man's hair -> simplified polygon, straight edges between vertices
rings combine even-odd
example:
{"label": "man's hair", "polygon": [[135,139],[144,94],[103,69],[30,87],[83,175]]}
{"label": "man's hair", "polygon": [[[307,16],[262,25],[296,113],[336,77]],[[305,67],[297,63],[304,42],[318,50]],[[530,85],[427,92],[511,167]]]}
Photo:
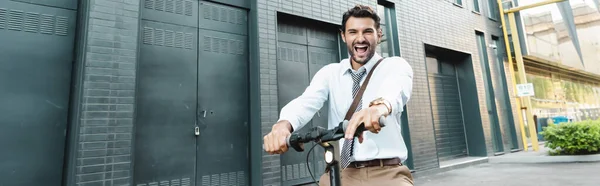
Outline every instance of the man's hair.
{"label": "man's hair", "polygon": [[365,17],[372,18],[375,22],[375,28],[378,29],[380,28],[380,18],[372,8],[368,6],[362,5],[356,5],[356,6],[350,9],[343,14],[343,16],[342,25],[340,31],[345,32],[347,20],[351,17],[362,18],[367,18]]}

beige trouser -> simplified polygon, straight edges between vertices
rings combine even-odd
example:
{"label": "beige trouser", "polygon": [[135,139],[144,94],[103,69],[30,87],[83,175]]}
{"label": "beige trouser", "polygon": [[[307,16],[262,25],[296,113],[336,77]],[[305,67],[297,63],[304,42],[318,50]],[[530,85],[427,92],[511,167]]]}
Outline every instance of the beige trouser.
{"label": "beige trouser", "polygon": [[[340,176],[340,181],[343,186],[412,186],[414,185],[412,176],[407,166],[401,165],[391,165],[389,166],[376,166],[360,168],[354,168],[350,167],[350,166],[343,170]],[[329,173],[327,172],[321,176],[319,186],[330,186]]]}

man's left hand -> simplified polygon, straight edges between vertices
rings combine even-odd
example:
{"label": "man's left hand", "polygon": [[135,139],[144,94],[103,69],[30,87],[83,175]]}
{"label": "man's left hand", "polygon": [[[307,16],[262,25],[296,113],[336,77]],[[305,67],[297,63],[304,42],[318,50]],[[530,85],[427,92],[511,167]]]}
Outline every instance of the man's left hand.
{"label": "man's left hand", "polygon": [[[353,114],[350,120],[347,128],[345,132],[345,138],[350,140],[353,139],[355,131],[360,124],[364,123],[365,128],[371,132],[377,134],[381,129],[379,122],[379,118],[387,113],[388,111],[386,106],[382,104],[374,105],[370,107],[361,110]],[[362,132],[358,138],[361,144],[363,140]]]}

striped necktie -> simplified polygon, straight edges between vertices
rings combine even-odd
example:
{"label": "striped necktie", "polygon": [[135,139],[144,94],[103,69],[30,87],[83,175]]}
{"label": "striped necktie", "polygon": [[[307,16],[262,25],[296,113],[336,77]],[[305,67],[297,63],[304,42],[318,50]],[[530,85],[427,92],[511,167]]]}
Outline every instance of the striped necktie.
{"label": "striped necktie", "polygon": [[[352,155],[354,139],[350,140],[345,139],[343,147],[341,153],[341,168],[343,169],[347,167],[350,163],[350,159]],[[358,92],[360,88],[360,81],[364,75],[366,71],[366,69],[364,68],[360,68],[358,72],[353,72],[349,70],[351,74],[354,81],[353,87],[352,90],[352,96],[354,100],[354,98]],[[362,99],[360,99],[356,109],[355,112],[361,110],[362,105]]]}

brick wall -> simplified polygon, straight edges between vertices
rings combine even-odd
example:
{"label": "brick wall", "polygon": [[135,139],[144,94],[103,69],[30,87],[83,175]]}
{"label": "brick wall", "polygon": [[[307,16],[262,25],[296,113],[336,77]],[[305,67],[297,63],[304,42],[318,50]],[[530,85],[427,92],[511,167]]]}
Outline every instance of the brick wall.
{"label": "brick wall", "polygon": [[129,185],[131,181],[132,140],[135,86],[135,73],[137,56],[139,0],[89,0],[89,10],[88,31],[84,65],[85,69],[80,121],[79,142],[77,147],[76,178],[77,185],[87,186],[96,185],[110,186],[115,185]]}
{"label": "brick wall", "polygon": [[[488,17],[487,1],[479,0],[481,14],[473,13],[473,0],[463,1],[462,7],[455,5],[449,1],[401,1],[396,7],[399,14],[398,19],[401,51],[403,55],[412,66],[415,71],[413,97],[408,104],[409,114],[409,121],[413,151],[414,162],[417,169],[425,169],[437,167],[433,128],[425,64],[425,56],[423,45],[425,43],[471,54],[474,70],[482,120],[488,154],[492,154],[491,134],[486,103],[485,91],[482,76],[475,31],[484,32],[487,45],[491,42],[490,34],[497,36],[503,36],[499,26],[499,22],[492,21]],[[491,60],[495,55],[488,47],[488,56]]]}
{"label": "brick wall", "polygon": [[[488,19],[488,0],[480,0],[480,13],[473,13],[473,0],[463,0],[462,8],[447,0],[441,1],[392,1],[395,5],[401,53],[413,68],[415,74],[413,91],[411,100],[408,105],[408,116],[411,136],[414,165],[417,170],[433,169],[439,167],[433,129],[430,98],[425,63],[424,43],[471,54],[477,87],[484,132],[488,154],[493,154],[491,138],[491,129],[487,113],[485,92],[480,64],[475,31],[485,32],[486,44],[492,43],[491,35],[502,37],[500,22]],[[306,2],[286,0],[258,0],[259,35],[261,94],[261,108],[262,136],[270,131],[272,125],[278,118],[276,50],[276,15],[277,11],[339,25],[341,21],[341,16],[344,11],[358,3],[376,7],[377,1],[373,0],[367,1],[321,1],[315,0]],[[280,185],[280,156],[263,154],[263,185]],[[488,48],[488,57],[490,62],[495,62],[495,55],[492,49]],[[505,150],[509,151],[510,147],[505,144]],[[499,83],[498,79],[493,79],[494,84]]]}

